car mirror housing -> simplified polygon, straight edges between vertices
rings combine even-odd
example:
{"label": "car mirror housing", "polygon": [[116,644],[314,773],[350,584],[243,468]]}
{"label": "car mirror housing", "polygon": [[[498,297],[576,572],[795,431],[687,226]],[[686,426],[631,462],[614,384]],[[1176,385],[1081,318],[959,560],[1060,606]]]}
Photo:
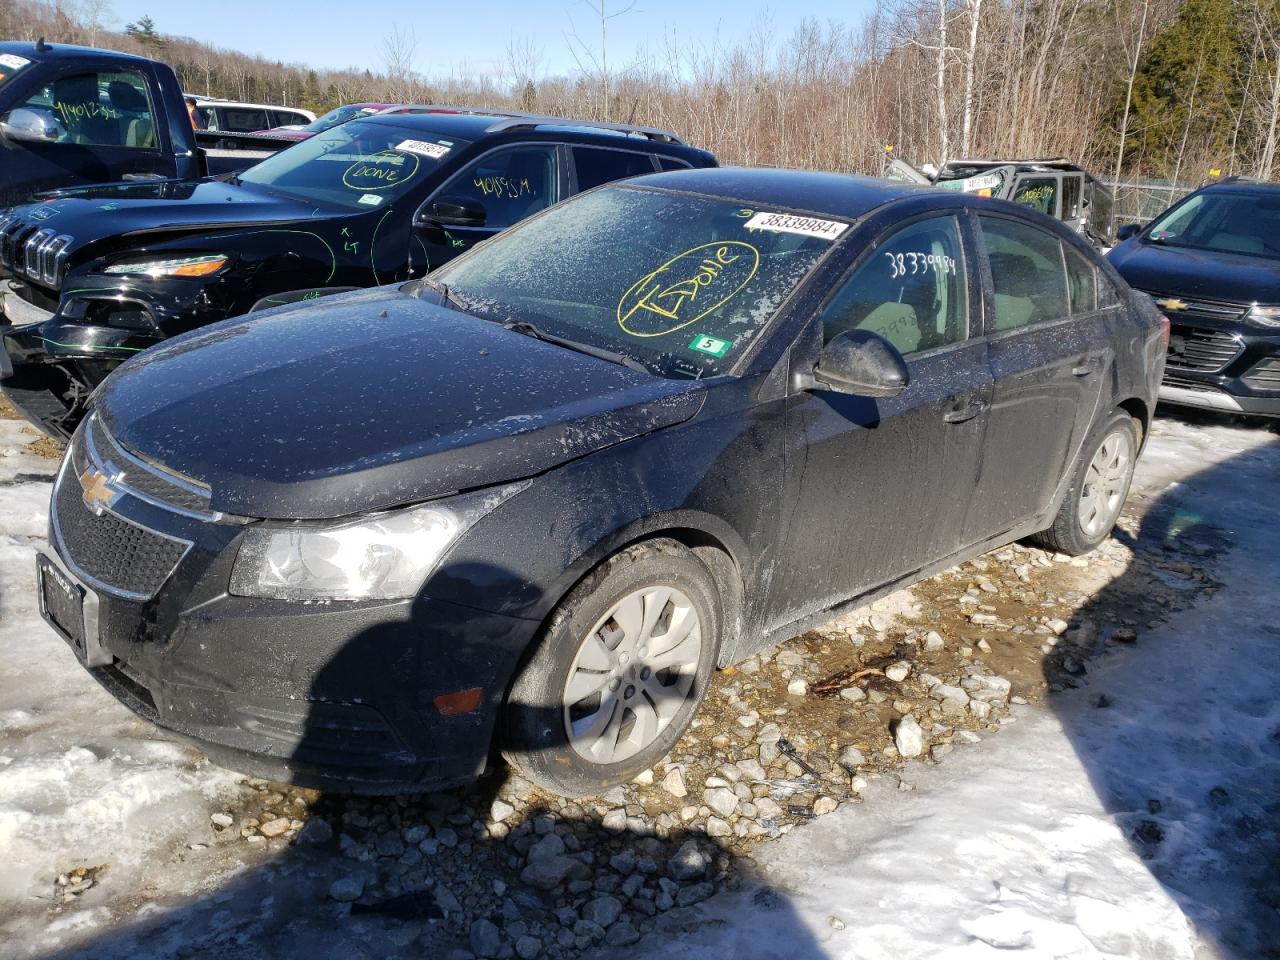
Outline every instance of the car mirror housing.
{"label": "car mirror housing", "polygon": [[909,384],[909,373],[903,358],[896,348],[885,339],[869,331],[851,330],[839,334],[826,344],[813,373],[816,386],[842,393],[862,396],[887,398],[897,396]]}
{"label": "car mirror housing", "polygon": [[482,227],[486,224],[487,213],[483,205],[471,198],[456,197],[442,197],[432,202],[420,213],[417,221],[419,226],[435,226]]}
{"label": "car mirror housing", "polygon": [[27,108],[16,108],[0,119],[0,133],[14,141],[38,143],[48,143],[55,142],[59,136],[58,124],[52,118]]}
{"label": "car mirror housing", "polygon": [[1116,237],[1118,241],[1124,241],[1136,235],[1142,228],[1142,224],[1138,223],[1127,223],[1119,226],[1116,230]]}

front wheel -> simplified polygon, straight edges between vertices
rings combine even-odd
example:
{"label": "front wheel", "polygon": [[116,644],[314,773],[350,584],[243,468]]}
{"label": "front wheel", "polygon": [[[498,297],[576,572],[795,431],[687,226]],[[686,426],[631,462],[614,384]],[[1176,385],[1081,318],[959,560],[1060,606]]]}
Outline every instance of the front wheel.
{"label": "front wheel", "polygon": [[629,780],[664,757],[690,723],[704,695],[715,664],[719,630],[719,610],[712,576],[699,559],[677,542],[661,540],[630,547],[603,563],[570,592],[552,617],[542,641],[513,684],[503,711],[502,751],[508,762],[533,782],[554,793],[570,796],[596,793]]}
{"label": "front wheel", "polygon": [[1070,487],[1052,526],[1034,537],[1042,546],[1068,555],[1077,556],[1090,552],[1109,536],[1119,517],[1128,494],[1136,464],[1139,441],[1139,428],[1133,418],[1123,411],[1118,411],[1095,429],[1082,449]]}

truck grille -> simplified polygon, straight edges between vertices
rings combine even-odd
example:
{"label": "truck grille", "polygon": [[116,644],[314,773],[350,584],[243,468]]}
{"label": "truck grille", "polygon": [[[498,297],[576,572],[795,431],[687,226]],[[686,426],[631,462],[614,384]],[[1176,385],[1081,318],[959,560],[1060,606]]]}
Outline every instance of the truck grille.
{"label": "truck grille", "polygon": [[24,276],[34,282],[53,289],[60,287],[72,237],[26,221],[12,214],[0,215],[0,267],[13,276]]}
{"label": "truck grille", "polygon": [[1265,391],[1280,391],[1280,357],[1274,357],[1265,359],[1257,363],[1244,375],[1243,380],[1251,389]]}
{"label": "truck grille", "polygon": [[1221,370],[1240,353],[1243,344],[1231,334],[1220,330],[1176,324],[1172,324],[1166,365],[1191,371],[1211,373]]}

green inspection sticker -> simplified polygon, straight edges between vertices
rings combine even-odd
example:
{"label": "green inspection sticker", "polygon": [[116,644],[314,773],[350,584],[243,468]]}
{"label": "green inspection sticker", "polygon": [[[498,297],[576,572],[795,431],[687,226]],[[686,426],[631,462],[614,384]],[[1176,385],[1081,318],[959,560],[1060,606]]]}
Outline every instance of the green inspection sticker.
{"label": "green inspection sticker", "polygon": [[721,358],[728,352],[733,342],[706,335],[697,335],[688,345],[689,349]]}

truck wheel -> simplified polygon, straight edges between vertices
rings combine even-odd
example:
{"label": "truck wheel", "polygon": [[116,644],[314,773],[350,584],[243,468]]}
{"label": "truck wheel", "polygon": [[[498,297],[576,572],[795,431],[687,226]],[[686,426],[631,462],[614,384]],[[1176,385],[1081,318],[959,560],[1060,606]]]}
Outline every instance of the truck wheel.
{"label": "truck wheel", "polygon": [[1130,488],[1139,447],[1139,427],[1132,417],[1123,411],[1116,411],[1095,429],[1082,448],[1069,489],[1052,526],[1032,538],[1043,547],[1073,556],[1089,553],[1109,536],[1119,517]]}
{"label": "truck wheel", "polygon": [[503,708],[501,748],[508,763],[528,779],[547,790],[565,796],[589,795],[630,780],[662,758],[689,725],[705,694],[715,663],[719,636],[719,610],[713,578],[699,558],[675,541],[656,540],[628,548],[601,564],[570,592],[550,619],[541,642],[512,685]]}

